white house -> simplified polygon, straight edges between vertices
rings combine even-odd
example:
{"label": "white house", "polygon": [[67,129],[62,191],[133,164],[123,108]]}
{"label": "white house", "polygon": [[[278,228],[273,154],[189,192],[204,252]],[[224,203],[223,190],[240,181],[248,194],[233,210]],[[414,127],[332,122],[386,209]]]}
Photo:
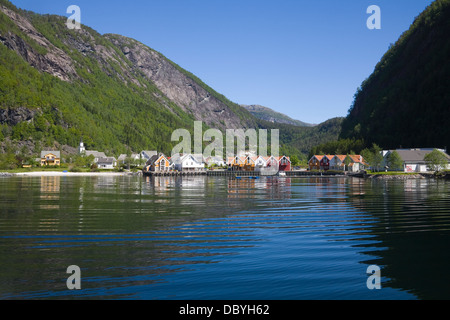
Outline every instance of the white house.
{"label": "white house", "polygon": [[[392,152],[396,151],[399,155],[403,162],[403,171],[407,173],[411,173],[415,172],[419,173],[423,173],[428,171],[428,167],[424,157],[435,149],[431,148],[418,148],[416,149],[404,149],[390,150],[386,152],[382,152],[385,154],[381,166],[383,167],[387,166],[389,156]],[[437,149],[442,152],[447,156],[449,163],[446,169],[450,168],[450,157],[443,149]]]}
{"label": "white house", "polygon": [[351,172],[358,172],[365,169],[368,166],[364,159],[361,155],[349,155],[348,158],[350,158],[350,162],[348,166],[348,171]]}
{"label": "white house", "polygon": [[113,157],[106,157],[104,158],[99,158],[97,164],[98,168],[101,169],[114,169],[117,165],[117,160]]}
{"label": "white house", "polygon": [[188,154],[184,155],[180,154],[176,154],[172,156],[171,161],[174,166],[174,169],[178,171],[189,172],[193,172],[204,171],[205,169],[205,164],[192,154]]}
{"label": "white house", "polygon": [[262,169],[267,167],[267,163],[268,157],[267,159],[263,158],[265,157],[259,156],[254,160],[255,166],[255,171],[261,171]]}

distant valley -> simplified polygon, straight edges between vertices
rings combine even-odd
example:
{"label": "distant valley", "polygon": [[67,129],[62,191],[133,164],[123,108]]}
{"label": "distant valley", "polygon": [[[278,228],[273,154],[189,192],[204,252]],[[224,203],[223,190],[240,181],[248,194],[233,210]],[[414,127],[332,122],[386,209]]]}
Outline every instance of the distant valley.
{"label": "distant valley", "polygon": [[263,120],[268,121],[274,123],[288,124],[301,127],[311,127],[316,125],[303,122],[299,120],[292,119],[292,118],[286,115],[276,111],[270,108],[258,105],[240,105],[244,108],[257,118]]}

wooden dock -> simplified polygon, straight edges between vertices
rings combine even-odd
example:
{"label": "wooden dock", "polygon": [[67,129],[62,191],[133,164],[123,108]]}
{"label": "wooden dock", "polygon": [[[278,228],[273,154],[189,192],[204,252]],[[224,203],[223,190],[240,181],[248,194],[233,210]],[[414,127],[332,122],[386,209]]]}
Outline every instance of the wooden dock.
{"label": "wooden dock", "polygon": [[[208,170],[209,171],[187,172],[172,171],[162,172],[143,172],[144,176],[150,176],[161,177],[165,176],[170,177],[197,176],[214,176],[218,177],[222,176],[227,177],[259,177],[266,176],[257,171],[248,171]],[[322,176],[345,176],[345,173],[329,172],[319,172],[297,171],[286,171],[284,177],[304,177],[315,176],[313,177]],[[270,175],[267,176],[270,177]]]}

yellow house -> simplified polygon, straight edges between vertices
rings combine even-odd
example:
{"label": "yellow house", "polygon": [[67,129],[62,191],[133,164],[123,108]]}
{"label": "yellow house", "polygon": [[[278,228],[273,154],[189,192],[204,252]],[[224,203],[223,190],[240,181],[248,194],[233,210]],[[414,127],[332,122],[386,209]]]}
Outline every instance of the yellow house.
{"label": "yellow house", "polygon": [[40,165],[43,166],[60,166],[61,162],[61,158],[60,151],[42,151],[41,154],[41,158]]}
{"label": "yellow house", "polygon": [[232,170],[243,170],[246,161],[245,157],[241,157],[235,156],[237,157],[229,157],[227,161],[228,166],[232,168]]}
{"label": "yellow house", "polygon": [[152,156],[147,162],[146,164],[145,171],[150,172],[163,172],[170,171],[173,167],[169,160],[164,154],[160,153],[160,154]]}

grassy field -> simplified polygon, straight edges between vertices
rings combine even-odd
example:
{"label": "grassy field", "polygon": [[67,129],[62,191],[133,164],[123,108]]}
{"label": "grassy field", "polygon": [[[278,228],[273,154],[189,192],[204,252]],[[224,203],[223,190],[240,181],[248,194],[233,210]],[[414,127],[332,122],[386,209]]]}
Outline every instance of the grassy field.
{"label": "grassy field", "polygon": [[397,171],[379,172],[367,171],[367,174],[372,175],[416,175],[419,173],[406,173],[401,171]]}

